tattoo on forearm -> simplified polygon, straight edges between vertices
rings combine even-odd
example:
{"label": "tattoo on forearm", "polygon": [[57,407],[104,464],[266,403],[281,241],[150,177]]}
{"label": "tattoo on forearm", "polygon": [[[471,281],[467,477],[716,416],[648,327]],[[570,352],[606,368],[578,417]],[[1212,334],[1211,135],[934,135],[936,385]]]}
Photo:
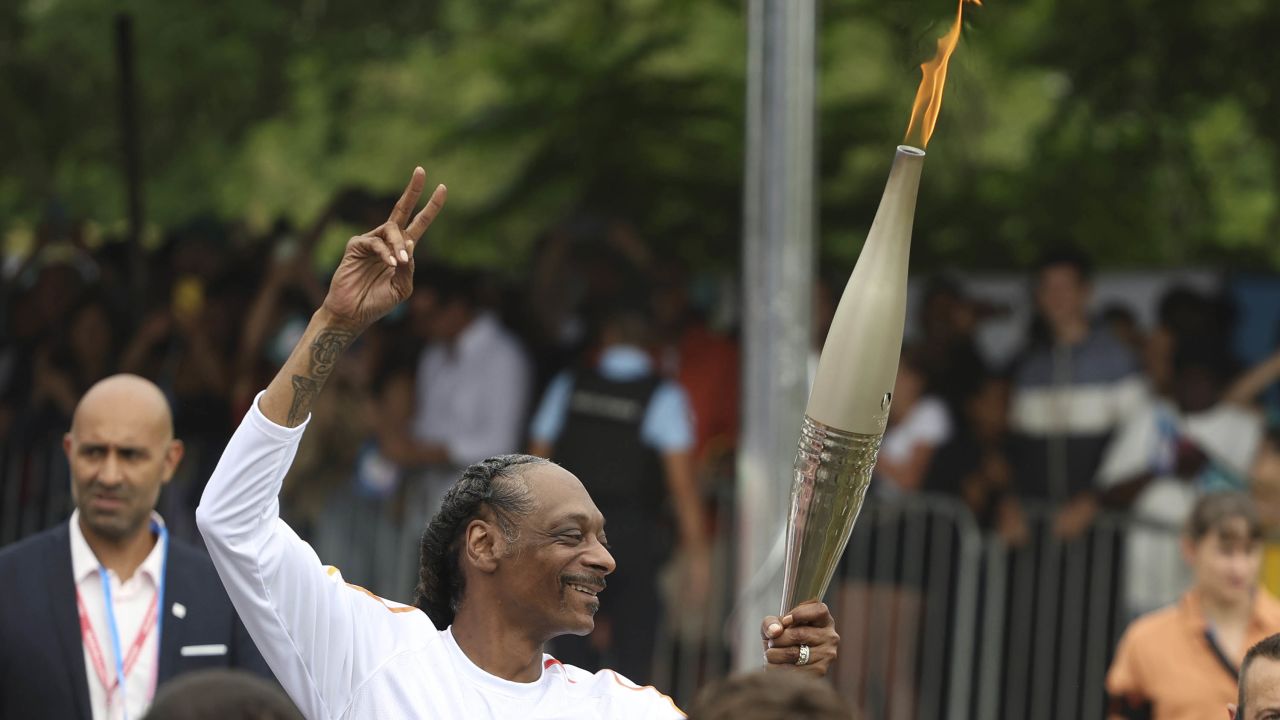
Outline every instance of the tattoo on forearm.
{"label": "tattoo on forearm", "polygon": [[287,419],[287,427],[297,427],[308,414],[313,402],[321,387],[321,383],[309,377],[295,375],[291,378],[294,392]]}
{"label": "tattoo on forearm", "polygon": [[334,368],[337,360],[341,353],[354,337],[354,333],[334,330],[327,330],[320,333],[313,341],[310,348],[310,364],[307,375],[294,375],[291,380],[294,393],[287,419],[288,426],[295,427],[300,424],[310,411],[315,398]]}
{"label": "tattoo on forearm", "polygon": [[311,376],[323,383],[331,373],[340,354],[354,337],[353,333],[340,331],[326,331],[318,335],[311,347]]}

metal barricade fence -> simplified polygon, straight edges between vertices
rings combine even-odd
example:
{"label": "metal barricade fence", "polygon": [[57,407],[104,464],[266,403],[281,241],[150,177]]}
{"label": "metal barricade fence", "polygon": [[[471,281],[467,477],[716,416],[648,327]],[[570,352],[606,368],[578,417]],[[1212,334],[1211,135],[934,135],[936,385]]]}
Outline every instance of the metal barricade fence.
{"label": "metal barricade fence", "polygon": [[20,441],[9,437],[0,447],[0,548],[63,521],[69,514],[72,504],[68,466],[60,442],[54,439],[42,442]]}
{"label": "metal barricade fence", "polygon": [[[1119,636],[1136,614],[1175,601],[1189,581],[1177,550],[1181,529],[1107,513],[1099,514],[1088,529],[1074,539],[1062,540],[1052,531],[1056,512],[1048,507],[1028,508],[1031,541],[1013,550],[991,537],[985,547],[983,646],[977,679],[976,717],[1045,720],[1069,720],[1106,716],[1105,677]],[[1140,600],[1132,591],[1147,578],[1183,578],[1179,582],[1144,588]]]}
{"label": "metal barricade fence", "polygon": [[[867,501],[826,600],[833,612],[841,638],[840,657],[830,676],[837,689],[861,709],[860,718],[970,718],[976,681],[976,633],[980,619],[979,597],[984,539],[967,508],[952,498],[919,495],[893,502]],[[654,683],[686,706],[699,688],[726,675],[734,622],[758,622],[758,618],[733,618],[733,544],[736,538],[731,495],[718,498],[712,593],[705,613],[678,606],[668,608],[668,619],[658,649]],[[780,568],[762,568],[762,578],[780,578]],[[763,583],[754,592],[776,592],[776,583]]]}
{"label": "metal barricade fence", "polygon": [[973,663],[983,537],[972,517],[960,503],[948,498],[917,496],[892,501],[870,501],[864,507],[827,598],[841,636],[841,653],[832,677],[837,688],[860,709],[860,718],[968,718],[972,685],[968,676]]}
{"label": "metal barricade fence", "polygon": [[[841,636],[840,656],[830,679],[865,720],[1003,719],[1062,720],[1105,717],[1105,675],[1121,631],[1138,613],[1175,600],[1187,583],[1178,550],[1179,530],[1102,512],[1081,536],[1063,541],[1051,532],[1056,513],[1052,507],[1027,507],[1030,541],[1010,549],[993,533],[983,533],[966,506],[951,497],[917,495],[866,502],[827,598]],[[669,622],[655,681],[683,703],[691,701],[695,689],[724,675],[729,636],[724,625],[732,581],[732,553],[717,552],[717,586],[707,618],[676,610],[685,626]],[[1144,591],[1142,600],[1130,597],[1134,583],[1153,573],[1158,576],[1185,578],[1163,587],[1163,598]],[[726,549],[735,538],[732,522],[721,522],[716,548]]]}
{"label": "metal barricade fence", "polygon": [[382,597],[407,604],[412,603],[420,564],[420,543],[428,518],[425,512],[409,512],[396,497],[378,498],[360,494],[352,485],[332,493],[312,531],[309,539],[323,563],[338,567],[346,581],[359,585]]}
{"label": "metal barricade fence", "polygon": [[688,707],[702,687],[726,676],[731,666],[731,644],[735,632],[728,619],[733,611],[733,594],[736,587],[734,566],[737,533],[733,482],[715,482],[718,491],[714,497],[712,556],[710,590],[705,607],[686,608],[679,602],[678,565],[668,568],[664,591],[668,601],[655,650],[652,684],[676,700],[681,707]]}

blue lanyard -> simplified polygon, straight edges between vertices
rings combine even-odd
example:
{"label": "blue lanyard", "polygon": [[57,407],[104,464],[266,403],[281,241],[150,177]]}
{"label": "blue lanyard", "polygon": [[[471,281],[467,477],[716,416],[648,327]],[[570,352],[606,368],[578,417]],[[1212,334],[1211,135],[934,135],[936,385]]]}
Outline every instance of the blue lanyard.
{"label": "blue lanyard", "polygon": [[[124,718],[128,720],[128,711],[123,649],[116,620],[108,572],[105,567],[99,565],[99,574],[104,594],[106,614],[114,653],[118,684]],[[160,652],[164,611],[165,582],[167,567],[168,543],[168,535],[166,527],[152,519],[151,529],[157,533],[162,547],[161,572],[157,583],[156,616],[157,652]],[[159,660],[157,656],[157,674]]]}

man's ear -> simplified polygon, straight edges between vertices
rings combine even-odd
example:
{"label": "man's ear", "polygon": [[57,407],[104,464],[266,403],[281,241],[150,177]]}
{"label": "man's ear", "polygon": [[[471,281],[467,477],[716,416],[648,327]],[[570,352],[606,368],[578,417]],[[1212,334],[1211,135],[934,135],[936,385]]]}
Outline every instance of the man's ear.
{"label": "man's ear", "polygon": [[164,465],[164,469],[162,477],[162,482],[167,483],[171,480],[185,453],[185,446],[182,440],[174,439],[169,444],[165,452]]}
{"label": "man's ear", "polygon": [[465,554],[470,563],[482,572],[492,573],[497,570],[500,548],[498,548],[498,528],[488,521],[481,519],[474,519],[467,526],[464,537],[465,541]]}
{"label": "man's ear", "polygon": [[1237,708],[1236,704],[1232,703],[1228,703],[1227,706],[1228,716],[1228,720],[1236,720],[1237,714]]}

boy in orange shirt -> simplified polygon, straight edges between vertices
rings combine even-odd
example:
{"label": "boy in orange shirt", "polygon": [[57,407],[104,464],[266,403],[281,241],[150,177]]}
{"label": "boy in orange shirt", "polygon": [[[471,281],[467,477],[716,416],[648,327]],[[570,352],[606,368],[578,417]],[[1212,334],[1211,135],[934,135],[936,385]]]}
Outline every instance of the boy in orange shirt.
{"label": "boy in orange shirt", "polygon": [[1258,585],[1262,559],[1262,531],[1256,508],[1247,494],[1230,492],[1202,496],[1189,517],[1183,544],[1184,555],[1193,571],[1194,583],[1178,603],[1139,618],[1124,632],[1105,682],[1109,700],[1109,719],[1148,718],[1155,720],[1183,720],[1222,717],[1228,704],[1236,701],[1238,669],[1249,647],[1280,630],[1280,603]]}

